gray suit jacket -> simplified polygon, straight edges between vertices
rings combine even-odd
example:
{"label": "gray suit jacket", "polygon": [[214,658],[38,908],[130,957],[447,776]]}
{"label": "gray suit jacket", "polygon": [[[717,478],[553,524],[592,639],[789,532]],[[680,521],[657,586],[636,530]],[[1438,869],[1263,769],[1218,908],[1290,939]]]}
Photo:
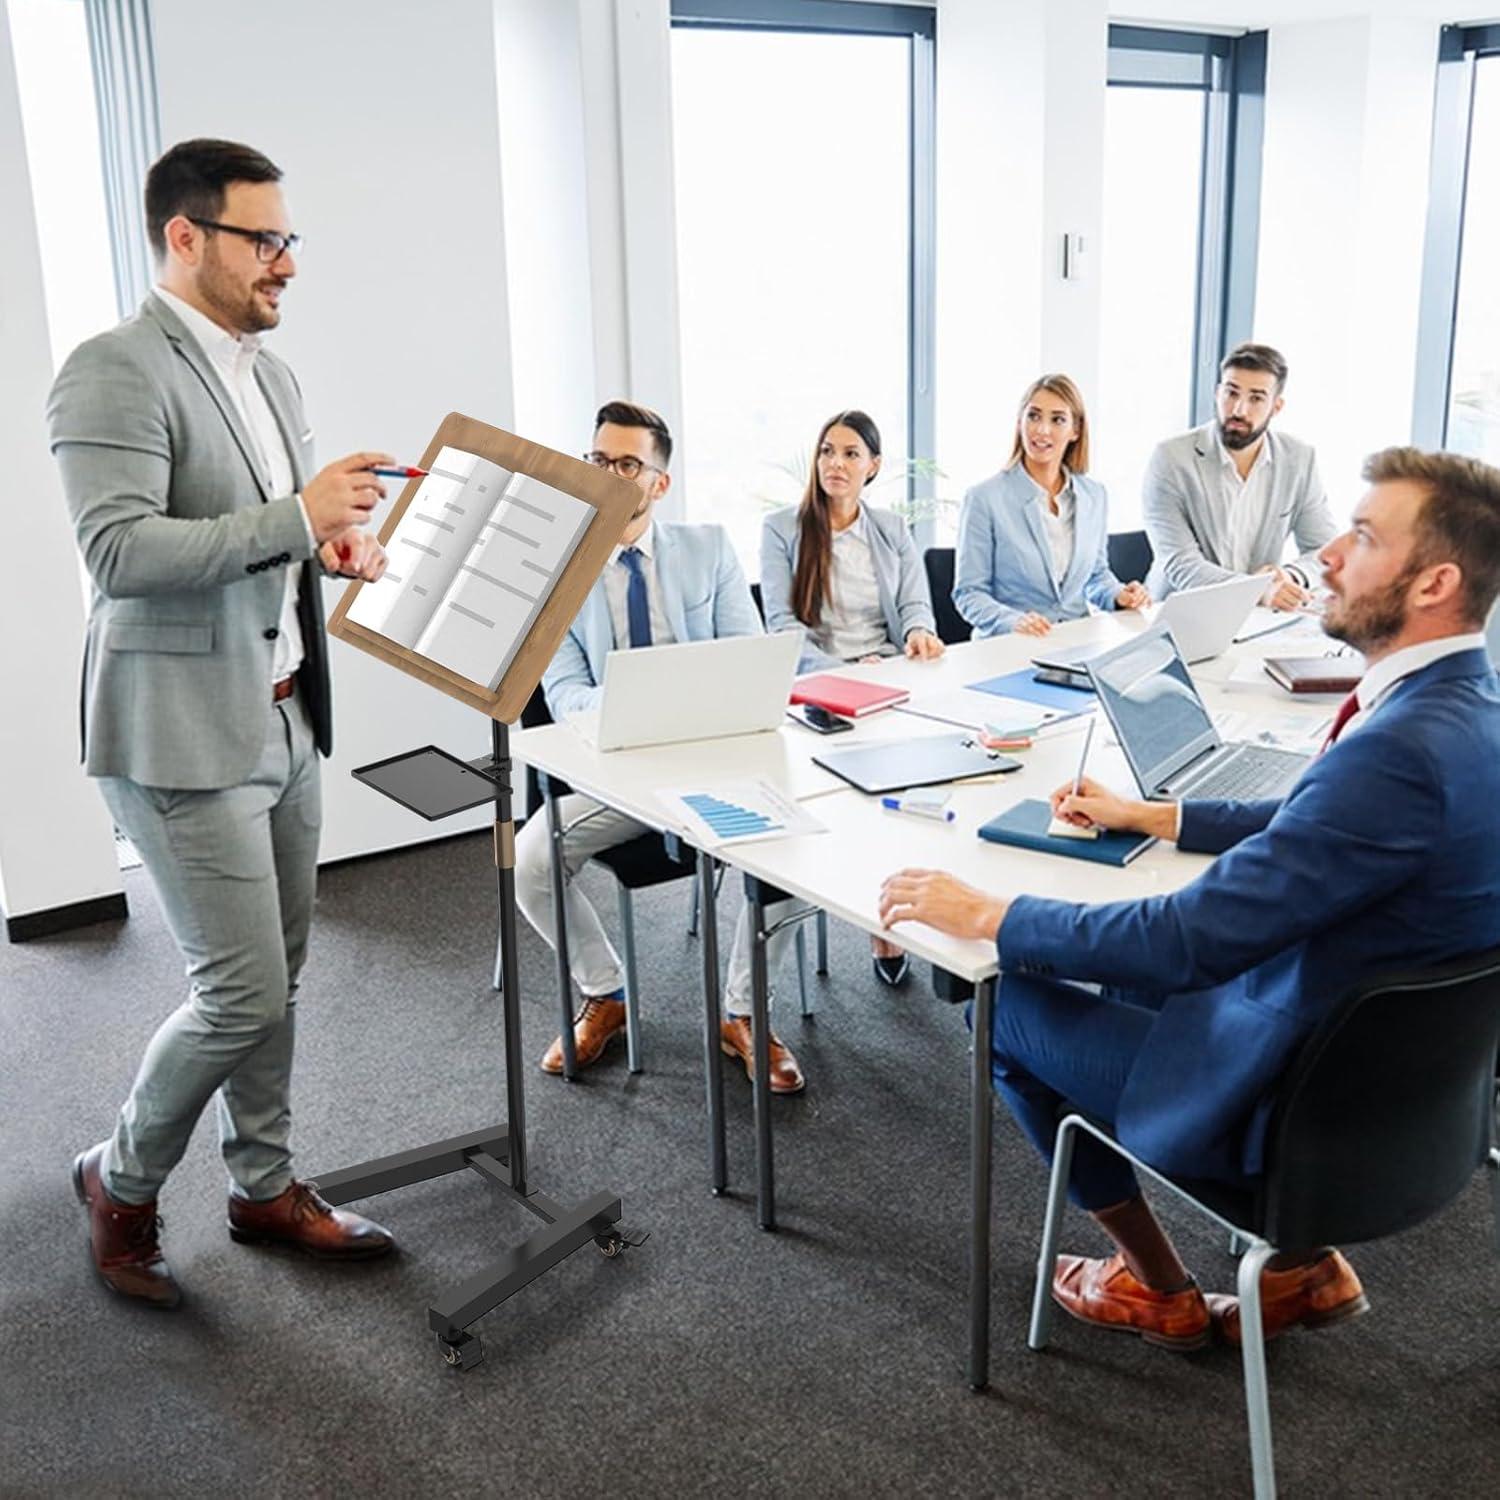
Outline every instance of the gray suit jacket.
{"label": "gray suit jacket", "polygon": [[[1223,581],[1239,575],[1228,567],[1229,529],[1222,493],[1221,461],[1213,421],[1157,445],[1143,481],[1143,511],[1154,559],[1148,588],[1156,599],[1177,590]],[[1288,537],[1294,535],[1299,555],[1293,563],[1311,584],[1320,575],[1315,553],[1337,533],[1311,445],[1271,430],[1266,436],[1271,464],[1271,497],[1255,540],[1249,570],[1282,563]]]}
{"label": "gray suit jacket", "polygon": [[[82,706],[85,766],[91,776],[124,776],[146,785],[195,790],[229,787],[246,779],[261,755],[267,724],[273,651],[288,565],[301,569],[298,603],[306,654],[299,678],[321,751],[328,753],[331,727],[326,642],[317,580],[307,562],[313,552],[296,495],[271,496],[254,457],[255,447],[228,392],[186,327],[162,301],[149,295],[136,315],[75,349],[58,375],[48,403],[50,433],[78,543],[93,585],[85,645]],[[256,362],[258,377],[285,440],[298,490],[313,470],[312,444],[295,381],[285,364],[263,350]]]}

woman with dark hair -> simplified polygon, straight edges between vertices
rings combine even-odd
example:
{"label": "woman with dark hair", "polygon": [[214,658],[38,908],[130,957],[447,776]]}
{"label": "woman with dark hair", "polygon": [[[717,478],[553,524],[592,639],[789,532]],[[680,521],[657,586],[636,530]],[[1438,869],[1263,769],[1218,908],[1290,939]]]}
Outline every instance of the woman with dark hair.
{"label": "woman with dark hair", "polygon": [[1101,610],[1146,608],[1152,600],[1141,583],[1122,584],[1109,568],[1107,494],[1103,485],[1087,476],[1089,449],[1087,419],[1081,392],[1067,375],[1051,374],[1034,381],[1021,400],[1009,463],[999,473],[967,492],[959,515],[953,604],[981,638],[1014,631],[1037,636],[1048,634],[1054,622],[1086,616],[1091,605]]}
{"label": "woman with dark hair", "polygon": [[[807,636],[800,670],[808,671],[904,653],[923,661],[942,655],[924,569],[905,521],[895,512],[865,504],[861,493],[881,469],[881,439],[875,423],[863,411],[847,410],[828,419],[820,430],[807,486],[800,504],[771,513],[762,524],[761,585],[767,631],[803,628]],[[881,981],[897,986],[908,976],[907,956],[896,946],[873,938],[874,968]]]}

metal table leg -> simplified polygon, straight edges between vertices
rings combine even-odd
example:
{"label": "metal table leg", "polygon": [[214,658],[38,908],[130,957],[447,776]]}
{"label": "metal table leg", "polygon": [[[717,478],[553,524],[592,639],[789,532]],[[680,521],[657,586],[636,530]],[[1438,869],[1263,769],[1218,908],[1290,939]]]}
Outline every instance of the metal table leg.
{"label": "metal table leg", "polygon": [[990,1230],[992,1215],[992,1139],[993,1095],[991,1073],[993,1018],[996,979],[990,978],[977,984],[973,1012],[973,1050],[971,1084],[971,1196],[969,1385],[978,1392],[988,1386],[990,1307]]}
{"label": "metal table leg", "polygon": [[723,1055],[721,1043],[721,1017],[715,872],[713,858],[705,851],[699,851],[697,861],[703,960],[703,988],[705,1008],[704,1057],[708,1121],[711,1191],[715,1196],[723,1194],[727,1186],[726,1136],[723,1101]]}
{"label": "metal table leg", "polygon": [[571,1000],[572,992],[568,947],[565,896],[565,874],[560,799],[548,794],[546,798],[551,855],[551,872],[554,912],[555,948],[558,976],[559,1002],[561,1017],[561,1044],[564,1078],[571,1082],[578,1075]]}
{"label": "metal table leg", "polygon": [[759,880],[746,879],[746,892],[752,947],[751,951],[753,1088],[757,1169],[757,1222],[761,1228],[769,1231],[776,1229],[769,1062],[770,1054],[769,995],[765,906]]}

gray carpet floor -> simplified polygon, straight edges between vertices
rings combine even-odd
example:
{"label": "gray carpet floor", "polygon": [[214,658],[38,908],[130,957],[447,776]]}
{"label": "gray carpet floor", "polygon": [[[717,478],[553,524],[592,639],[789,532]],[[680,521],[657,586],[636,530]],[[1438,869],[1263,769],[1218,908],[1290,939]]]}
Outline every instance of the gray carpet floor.
{"label": "gray carpet floor", "polygon": [[[750,1093],[742,1072],[728,1074],[731,1196],[707,1192],[697,943],[686,935],[686,883],[639,896],[646,1072],[627,1075],[622,1045],[573,1086],[535,1069],[557,1026],[551,953],[527,930],[520,945],[532,1186],[565,1201],[609,1189],[650,1243],[611,1261],[586,1248],[479,1322],[486,1362],[462,1375],[443,1366],[425,1318],[429,1300],[531,1230],[534,1222],[465,1173],[362,1204],[399,1236],[399,1257],[342,1269],[231,1243],[224,1230],[224,1181],[209,1118],[163,1195],[165,1246],[188,1300],[170,1315],[121,1302],[94,1280],[66,1174],[73,1154],[106,1134],[149,1034],[182,992],[180,965],[143,873],[131,873],[131,919],[0,951],[0,1496],[643,1495],[665,1493],[1094,1496],[1250,1494],[1238,1355],[1223,1348],[1179,1356],[1060,1319],[1051,1351],[1028,1353],[1024,1338],[1045,1176],[1003,1111],[997,1109],[993,1387],[981,1396],[966,1388],[967,1036],[960,1013],[934,1000],[925,973],[899,994],[873,984],[863,935],[833,925],[830,977],[815,981],[816,1017],[801,1020],[788,982],[776,1025],[804,1062],[808,1092],[775,1102],[780,1233],[755,1228]],[[494,879],[486,835],[325,870],[299,1021],[297,1140],[305,1176],[500,1121],[504,1112],[497,999],[490,989]],[[1346,1327],[1278,1340],[1269,1359],[1279,1477],[1287,1497],[1500,1494],[1500,1273],[1481,1179],[1450,1209],[1406,1237],[1355,1251],[1374,1311]],[[1217,1235],[1164,1210],[1205,1286],[1232,1288],[1233,1264]],[[1075,1217],[1063,1245],[1093,1253],[1098,1239]],[[609,878],[591,870],[584,884],[612,914]]]}

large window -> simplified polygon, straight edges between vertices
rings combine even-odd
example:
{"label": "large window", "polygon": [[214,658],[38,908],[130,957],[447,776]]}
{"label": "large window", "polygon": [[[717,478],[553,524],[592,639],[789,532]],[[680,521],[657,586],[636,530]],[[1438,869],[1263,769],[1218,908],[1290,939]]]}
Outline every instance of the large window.
{"label": "large window", "polygon": [[1111,491],[1111,529],[1130,530],[1140,526],[1141,477],[1154,444],[1208,417],[1219,359],[1227,346],[1250,334],[1265,50],[1263,33],[1237,38],[1111,26],[1105,139],[1101,274],[1100,389],[1093,396],[1094,467]]}
{"label": "large window", "polygon": [[36,214],[51,347],[57,364],[80,342],[116,322],[117,312],[87,25],[82,0],[7,0],[29,170]]}
{"label": "large window", "polygon": [[931,144],[932,12],[882,4],[677,1],[673,8],[672,52],[685,471],[679,475],[688,516],[725,523],[752,577],[757,572],[760,524],[767,509],[799,499],[820,424],[848,407],[867,410],[882,431],[885,462],[873,499],[885,505],[907,505],[929,493],[931,444]]}
{"label": "large window", "polygon": [[1500,262],[1500,26],[1444,29],[1434,136],[1432,206],[1429,221],[1415,435],[1420,443],[1443,446],[1500,465],[1500,281],[1495,274]]}

